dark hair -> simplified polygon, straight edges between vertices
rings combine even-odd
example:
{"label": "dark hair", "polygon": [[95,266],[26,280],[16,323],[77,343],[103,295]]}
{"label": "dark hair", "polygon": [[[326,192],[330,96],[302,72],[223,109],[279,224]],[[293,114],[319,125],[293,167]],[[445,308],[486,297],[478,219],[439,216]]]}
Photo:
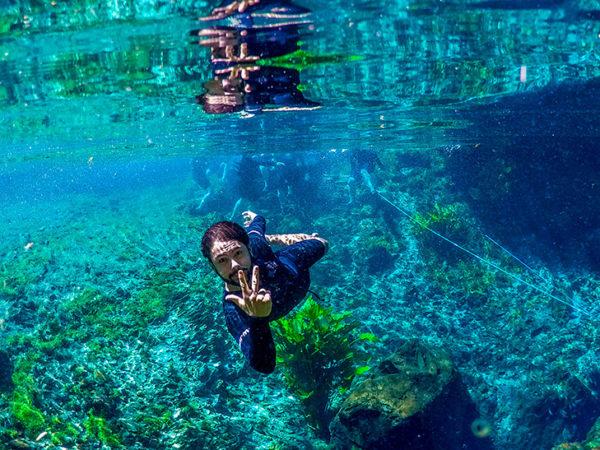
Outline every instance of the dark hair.
{"label": "dark hair", "polygon": [[214,224],[207,229],[202,239],[201,245],[201,249],[203,256],[210,260],[210,255],[212,247],[215,241],[224,241],[233,240],[238,241],[247,246],[249,245],[249,238],[247,233],[243,227],[236,223],[228,221],[223,221]]}

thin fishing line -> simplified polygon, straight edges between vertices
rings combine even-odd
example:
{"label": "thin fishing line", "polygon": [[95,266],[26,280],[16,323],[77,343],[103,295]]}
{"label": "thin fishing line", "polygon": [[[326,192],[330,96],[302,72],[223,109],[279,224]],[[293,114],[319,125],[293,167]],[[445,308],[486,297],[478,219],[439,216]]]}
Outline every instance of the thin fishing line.
{"label": "thin fishing line", "polygon": [[439,233],[416,220],[412,215],[386,198],[379,190],[374,191],[384,200],[415,223],[456,247],[467,253],[480,261],[496,269],[510,277],[542,293],[555,300],[568,306],[577,311],[590,317],[592,317],[591,313],[576,306],[540,288],[510,272],[509,272],[496,264],[480,256],[457,243]]}
{"label": "thin fishing line", "polygon": [[482,235],[487,239],[493,243],[519,263],[530,271],[534,275],[543,281],[546,282],[549,282],[540,275],[531,267],[515,255],[488,235],[479,230]]}

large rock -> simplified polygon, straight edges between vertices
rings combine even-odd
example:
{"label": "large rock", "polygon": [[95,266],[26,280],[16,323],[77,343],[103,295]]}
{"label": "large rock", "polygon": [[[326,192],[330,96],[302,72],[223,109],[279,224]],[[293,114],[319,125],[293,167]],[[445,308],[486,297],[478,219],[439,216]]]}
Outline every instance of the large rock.
{"label": "large rock", "polygon": [[416,341],[408,341],[394,354],[381,362],[376,370],[367,379],[352,387],[330,427],[332,442],[336,448],[407,449],[483,449],[492,448],[489,436],[489,426],[481,419],[448,355],[441,350],[431,349]]}
{"label": "large rock", "polygon": [[[565,372],[556,384],[534,382],[522,387],[522,399],[517,409],[520,414],[519,424],[529,431],[527,435],[523,435],[517,445],[521,448],[530,448],[534,444],[539,448],[552,448],[556,443],[564,440],[573,441],[586,440],[586,432],[592,428],[587,440],[595,440],[589,436],[596,433],[597,444],[600,444],[600,420],[594,426],[594,422],[600,415],[600,397],[597,392],[598,385],[596,379],[599,374],[593,370],[584,378]],[[589,445],[586,450],[594,448]]]}
{"label": "large rock", "polygon": [[593,426],[588,433],[585,444],[590,448],[600,448],[600,418],[598,418]]}
{"label": "large rock", "polygon": [[556,446],[551,449],[554,450],[593,450],[600,449],[600,418],[598,418],[595,423],[587,434],[586,441],[582,443],[574,442],[576,443],[563,443]]}

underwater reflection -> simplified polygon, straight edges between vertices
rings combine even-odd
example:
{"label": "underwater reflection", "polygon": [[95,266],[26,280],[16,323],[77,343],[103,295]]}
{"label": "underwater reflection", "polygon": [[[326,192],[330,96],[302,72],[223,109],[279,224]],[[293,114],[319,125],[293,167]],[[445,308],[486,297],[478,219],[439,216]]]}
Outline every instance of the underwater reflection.
{"label": "underwater reflection", "polygon": [[260,112],[310,110],[319,108],[320,104],[305,98],[300,89],[300,78],[298,70],[284,66],[285,57],[298,50],[302,29],[311,23],[307,18],[310,14],[310,10],[285,2],[254,2],[233,3],[214,9],[212,15],[200,19],[209,22],[226,20],[220,24],[192,31],[192,35],[200,37],[198,44],[210,48],[210,64],[213,78],[204,84],[206,92],[196,97],[197,102],[203,105],[204,111],[209,114],[222,114],[240,112],[255,114]]}

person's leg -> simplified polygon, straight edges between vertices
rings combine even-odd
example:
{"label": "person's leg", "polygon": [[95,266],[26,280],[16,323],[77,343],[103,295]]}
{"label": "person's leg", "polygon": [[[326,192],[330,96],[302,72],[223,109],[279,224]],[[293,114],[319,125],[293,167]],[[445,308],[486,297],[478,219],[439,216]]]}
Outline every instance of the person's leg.
{"label": "person's leg", "polygon": [[274,305],[274,310],[277,309],[278,316],[281,317],[285,315],[300,303],[305,298],[310,286],[310,277],[309,268],[321,258],[326,252],[326,247],[324,243],[316,239],[309,239],[289,245],[277,252],[276,255],[281,264],[285,266],[291,274],[290,283],[288,287],[286,298],[282,300],[281,304]]}
{"label": "person's leg", "polygon": [[296,275],[307,270],[326,254],[326,247],[324,243],[317,239],[308,239],[293,244],[286,247],[276,253],[277,257]]}

